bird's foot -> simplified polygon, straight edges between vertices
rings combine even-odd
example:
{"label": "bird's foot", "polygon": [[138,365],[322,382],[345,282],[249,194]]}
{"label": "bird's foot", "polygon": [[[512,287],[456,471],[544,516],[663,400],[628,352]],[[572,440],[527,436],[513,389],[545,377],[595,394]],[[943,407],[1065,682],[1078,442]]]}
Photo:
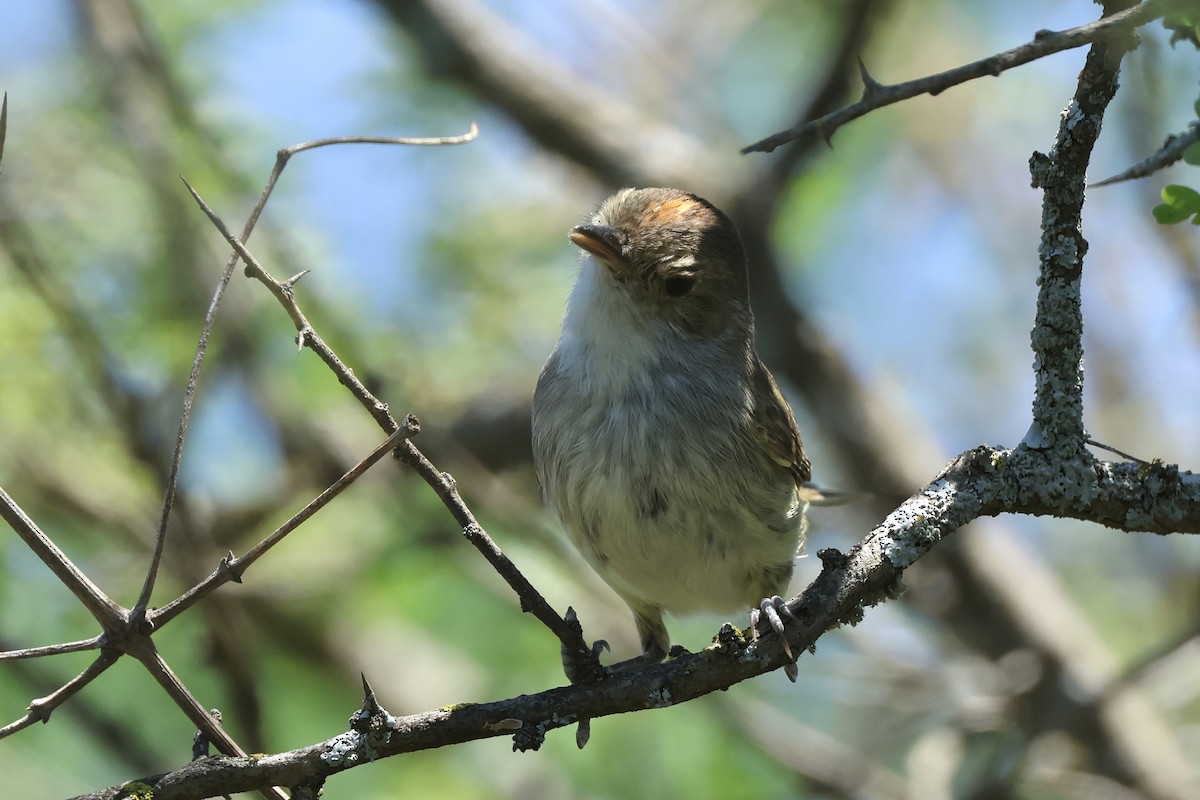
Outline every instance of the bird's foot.
{"label": "bird's foot", "polygon": [[769,598],[764,598],[757,608],[751,609],[749,616],[749,624],[752,641],[758,641],[758,622],[765,617],[771,628],[780,638],[785,653],[791,661],[784,668],[785,673],[791,682],[795,682],[798,675],[798,669],[795,663],[796,658],[785,636],[784,618],[791,620],[795,618],[783,597],[776,595]]}
{"label": "bird's foot", "polygon": [[[599,656],[602,651],[612,651],[606,639],[593,641],[590,650],[578,650],[567,647],[564,643],[561,647],[561,658],[565,675],[572,684],[587,683],[595,683],[604,676],[605,670],[600,663]],[[579,625],[577,615],[573,608],[569,607],[565,617],[568,624]]]}

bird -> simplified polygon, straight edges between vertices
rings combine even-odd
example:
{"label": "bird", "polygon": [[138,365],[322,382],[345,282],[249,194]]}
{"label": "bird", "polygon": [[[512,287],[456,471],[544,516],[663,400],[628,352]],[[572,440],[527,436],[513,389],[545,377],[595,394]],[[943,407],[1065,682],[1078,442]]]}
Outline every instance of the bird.
{"label": "bird", "polygon": [[755,348],[754,318],[749,301],[747,256],[739,234],[727,215],[698,195],[672,188],[626,188],[605,199],[587,222],[569,229],[568,240],[582,251],[579,272],[567,301],[559,339],[537,379],[532,412],[532,441],[536,473],[546,502],[582,557],[631,609],[642,648],[641,662],[660,662],[672,646],[663,616],[749,611],[752,635],[763,616],[780,636],[789,659],[787,677],[796,680],[795,658],[783,634],[789,611],[783,598],[805,538],[807,504],[824,496],[811,481],[811,469],[792,410]]}

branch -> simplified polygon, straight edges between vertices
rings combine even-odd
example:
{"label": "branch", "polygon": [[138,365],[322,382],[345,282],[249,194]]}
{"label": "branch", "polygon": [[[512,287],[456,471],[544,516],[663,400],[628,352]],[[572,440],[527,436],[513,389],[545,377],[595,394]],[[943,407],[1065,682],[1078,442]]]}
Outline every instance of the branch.
{"label": "branch", "polygon": [[150,613],[150,621],[155,628],[160,628],[222,585],[230,581],[239,582],[246,569],[285,537],[330,502],[396,446],[399,442],[419,432],[419,423],[411,414],[403,424],[369,455],[357,464],[273,532],[241,556],[234,558],[231,553],[222,559],[217,569],[198,584],[175,600]]}
{"label": "branch", "polygon": [[88,639],[38,647],[19,649],[0,652],[0,660],[14,660],[78,652],[100,648],[103,643],[103,636],[97,636]]}
{"label": "branch", "polygon": [[[784,269],[772,242],[773,208],[761,209],[764,179],[756,174],[730,197],[712,196],[734,219],[746,245],[751,270],[750,285],[763,354],[773,370],[797,392],[824,431],[828,452],[860,486],[870,486],[877,494],[881,515],[923,481],[914,466],[938,457],[935,446],[887,400],[888,394],[864,382],[826,335],[793,300],[797,286],[783,280]],[[466,84],[484,101],[495,104],[544,147],[584,166],[600,184],[652,184],[682,180],[685,187],[707,174],[692,165],[681,174],[672,162],[646,165],[644,154],[669,150],[670,138],[649,127],[634,126],[619,132],[618,140],[643,143],[641,150],[629,157],[621,144],[605,152],[578,155],[580,148],[604,146],[592,131],[576,129],[573,101],[598,97],[587,80],[574,79],[560,97],[558,84],[539,83],[511,65],[493,67],[508,56],[506,25],[483,24],[472,39],[463,28],[444,21],[456,10],[469,18],[472,10],[435,0],[376,0],[410,23],[430,71]],[[1013,650],[1014,642],[1033,648],[1043,662],[1051,666],[1033,691],[1014,698],[1014,715],[1027,722],[1032,735],[1061,727],[1058,709],[1077,706],[1065,682],[1058,679],[1059,669],[1069,675],[1088,667],[1082,654],[1048,647],[1038,635],[1043,622],[1036,607],[1010,602],[1023,593],[1021,573],[982,555],[964,539],[952,539],[932,553],[933,569],[955,576],[967,576],[1001,568],[991,581],[956,579],[955,602],[939,602],[935,612],[954,633],[961,645],[994,660]],[[1098,754],[1091,766],[1118,780],[1151,785],[1147,773],[1170,774],[1176,748],[1159,749],[1152,758],[1128,750],[1133,733],[1084,708],[1074,721],[1074,732]],[[492,417],[515,421],[528,420],[527,402],[498,414],[490,410],[485,419],[463,421],[470,432],[468,448],[487,441],[497,458],[509,464],[519,451],[519,426],[492,423]],[[1075,602],[1057,582],[1044,587],[1055,603],[1075,609]],[[1072,623],[1107,652],[1100,636],[1077,614]],[[1003,529],[990,532],[993,539],[1013,542],[1015,534]],[[522,51],[520,64],[537,64],[539,55]],[[1102,753],[1125,752],[1129,757],[1109,758]],[[1179,791],[1155,793],[1161,797],[1179,797]],[[414,6],[421,10],[410,18],[406,10]]]}
{"label": "branch", "polygon": [[1181,133],[1169,136],[1160,149],[1149,157],[1112,177],[1090,184],[1087,188],[1096,188],[1145,177],[1172,165],[1181,159],[1188,148],[1200,140],[1200,121],[1193,121],[1187,130]]}
{"label": "branch", "polygon": [[[494,542],[462,499],[451,476],[435,467],[411,441],[404,440],[396,449],[396,458],[411,467],[436,493],[461,527],[462,533],[518,595],[522,610],[532,613],[559,639],[566,651],[577,655],[581,665],[587,665],[581,676],[585,680],[597,679],[602,672],[594,651],[584,640],[578,620],[569,620],[559,615]],[[189,184],[185,182],[194,199],[246,265],[248,274],[264,283],[288,313],[298,332],[298,345],[312,349],[370,413],[384,430],[392,434],[398,427],[388,410],[388,406],[373,395],[315,331],[295,301],[291,285],[300,275],[281,283],[267,271]]]}
{"label": "branch", "polygon": [[[2,163],[4,147],[7,129],[7,92],[4,92],[2,101],[0,101],[0,163]],[[0,170],[1,175],[3,170]]]}
{"label": "branch", "polygon": [[[146,777],[137,782],[152,787],[156,800],[197,798],[218,789],[223,792],[251,790],[268,784],[292,786],[319,782],[330,775],[383,757],[492,737],[513,735],[515,750],[539,749],[547,732],[590,718],[676,705],[779,668],[788,661],[777,636],[751,641],[727,622],[707,649],[693,654],[674,647],[670,660],[633,672],[611,675],[600,684],[561,687],[497,702],[459,705],[404,717],[394,717],[383,712],[361,728],[304,748],[259,759],[214,758],[194,763],[168,775]],[[912,498],[848,554],[822,550],[822,574],[791,603],[796,618],[788,623],[788,641],[799,650],[809,649],[826,630],[861,619],[862,609],[891,595],[901,571],[947,533],[969,520],[978,506],[952,487],[952,482],[939,480]],[[127,784],[94,794],[89,798],[112,798],[132,786]]]}
{"label": "branch", "polygon": [[47,722],[52,712],[114,664],[120,655],[114,650],[102,650],[99,656],[78,675],[50,694],[34,700],[29,704],[27,714],[0,729],[0,740],[32,725],[36,722]]}
{"label": "branch", "polygon": [[1137,6],[1090,23],[1059,32],[1046,30],[1038,31],[1030,42],[977,61],[933,75],[894,85],[885,85],[874,80],[863,67],[864,92],[861,100],[829,114],[767,137],[742,149],[741,153],[762,152],[767,153],[784,144],[817,134],[828,141],[840,127],[879,108],[924,94],[935,96],[949,88],[985,76],[997,76],[1005,71],[1055,53],[1075,48],[1111,37],[1118,37],[1167,13],[1174,0],[1147,0]]}
{"label": "branch", "polygon": [[[1035,321],[1030,340],[1034,352],[1035,388],[1032,424],[1023,441],[1030,447],[1059,449],[1066,459],[1083,450],[1087,439],[1083,424],[1083,370],[1081,281],[1083,261],[1088,245],[1081,232],[1087,166],[1102,125],[1105,110],[1117,91],[1120,60],[1136,42],[1129,37],[1096,44],[1090,49],[1072,100],[1062,115],[1054,147],[1049,155],[1034,153],[1029,162],[1033,186],[1043,190],[1039,280]],[[1129,10],[1147,9],[1153,0]]]}
{"label": "branch", "polygon": [[[216,758],[195,762],[175,772],[138,780],[153,788],[156,800],[204,797],[206,791],[236,792],[272,785],[293,786],[320,782],[332,774],[385,757],[504,735],[514,736],[514,750],[539,749],[547,732],[590,718],[677,705],[776,669],[788,661],[777,636],[751,641],[727,623],[707,649],[693,654],[674,647],[670,660],[635,671],[609,675],[599,684],[569,686],[490,703],[465,704],[397,718],[381,710],[360,729],[300,749],[258,759]],[[865,609],[895,595],[901,574],[951,532],[979,516],[1018,511],[1072,516],[1115,526],[1129,525],[1109,516],[1110,500],[1118,503],[1138,478],[1114,468],[1119,480],[1100,475],[1065,503],[1055,492],[1068,481],[1053,479],[1058,466],[1048,454],[1026,448],[1008,449],[980,447],[958,456],[926,487],[903,503],[848,554],[821,550],[822,571],[815,581],[789,603],[796,618],[786,623],[787,640],[796,652],[809,651],[826,631],[859,621]],[[1176,523],[1194,532],[1200,531],[1200,477],[1161,466],[1143,479],[1162,488],[1146,514],[1159,525]],[[111,798],[132,785],[127,783],[87,797]],[[1094,514],[1084,500],[1089,495],[1099,499]]]}
{"label": "branch", "polygon": [[[236,252],[228,260],[215,290],[206,315],[185,391],[184,402],[168,475],[161,516],[151,561],[143,587],[133,612],[136,617],[144,616],[152,593],[161,559],[178,479],[178,471],[201,368],[217,310],[239,257]],[[240,240],[247,242],[278,179],[291,156],[296,153],[333,144],[360,143],[440,146],[470,142],[477,136],[478,128],[473,122],[467,134],[458,136],[426,138],[390,137],[337,137],[301,143],[279,151],[272,173],[243,229]],[[292,284],[300,275],[284,283],[274,282],[263,270],[261,278],[276,294],[290,294]],[[386,433],[392,433],[397,427],[384,408],[378,409],[389,422],[385,427]],[[322,349],[316,349],[328,362],[337,358],[321,341]],[[189,191],[199,199],[189,185]],[[305,328],[300,328],[302,339]]]}
{"label": "branch", "polygon": [[110,598],[76,566],[62,550],[55,545],[4,489],[0,487],[0,518],[4,519],[24,542],[72,593],[100,624],[106,630],[120,623],[125,617],[125,610]]}

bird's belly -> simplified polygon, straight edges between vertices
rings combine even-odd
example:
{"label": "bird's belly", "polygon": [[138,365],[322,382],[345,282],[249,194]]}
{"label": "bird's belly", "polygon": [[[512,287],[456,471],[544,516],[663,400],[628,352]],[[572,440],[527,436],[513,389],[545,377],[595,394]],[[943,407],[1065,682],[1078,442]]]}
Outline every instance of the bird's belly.
{"label": "bird's belly", "polygon": [[656,461],[653,447],[646,447],[647,458],[624,465],[609,463],[605,471],[593,473],[580,495],[577,518],[562,520],[576,546],[598,573],[626,600],[680,614],[702,611],[730,612],[751,607],[764,597],[785,591],[802,534],[803,518],[791,480],[781,473],[748,474],[745,465],[703,460],[696,464],[675,458]]}

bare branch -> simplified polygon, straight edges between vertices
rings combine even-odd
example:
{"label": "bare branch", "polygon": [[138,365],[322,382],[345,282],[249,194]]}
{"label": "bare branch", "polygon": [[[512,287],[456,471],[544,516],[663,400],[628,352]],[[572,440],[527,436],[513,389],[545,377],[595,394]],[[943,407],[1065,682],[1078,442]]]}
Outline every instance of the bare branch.
{"label": "bare branch", "polygon": [[15,660],[84,651],[99,648],[103,643],[103,636],[98,636],[83,640],[58,644],[0,652],[0,661],[7,660]]}
{"label": "bare branch", "polygon": [[178,483],[179,470],[197,388],[199,376],[222,297],[231,278],[237,259],[232,257],[227,263],[214,291],[206,313],[185,389],[181,414],[166,480],[163,502],[154,546],[144,582],[136,604],[132,612],[135,617],[144,617],[154,588],[161,562]]}
{"label": "bare branch", "polygon": [[[789,661],[777,636],[752,641],[727,623],[704,651],[690,654],[674,648],[670,660],[638,670],[611,674],[599,685],[562,687],[498,702],[460,705],[398,718],[382,711],[363,728],[305,748],[254,760],[220,758],[197,762],[169,775],[145,778],[159,800],[200,797],[214,785],[227,792],[259,788],[265,784],[290,785],[312,781],[387,756],[497,736],[513,735],[515,749],[538,749],[547,732],[587,719],[679,704],[778,668]],[[980,514],[982,485],[990,481],[983,467],[992,463],[991,452],[983,447],[958,457],[929,485],[905,502],[847,555],[828,549],[819,553],[823,567],[817,579],[789,603],[795,618],[787,622],[787,639],[794,651],[806,651],[828,630],[860,620],[864,609],[893,596],[901,573],[949,533]],[[90,797],[114,797],[117,786]]]}
{"label": "bare branch", "polygon": [[398,442],[416,434],[419,430],[419,424],[414,416],[409,415],[401,426],[370,454],[347,472],[282,525],[240,557],[233,558],[231,554],[222,559],[218,568],[197,585],[172,602],[150,613],[149,619],[155,628],[160,628],[228,581],[241,582],[241,576],[255,561],[335,498],[396,446]]}
{"label": "bare branch", "polygon": [[[144,615],[150,599],[160,564],[178,479],[178,472],[200,371],[219,305],[240,255],[235,253],[228,261],[215,290],[206,315],[186,388],[179,427],[168,473],[163,506],[154,549],[143,587],[133,612],[136,617]],[[243,243],[248,240],[277,181],[291,155],[297,152],[333,144],[356,143],[423,145],[437,146],[469,142],[477,136],[478,128],[473,122],[469,131],[461,136],[425,138],[342,137],[306,142],[281,150],[268,181],[243,229],[240,239]],[[263,269],[260,279],[276,292],[290,294],[290,287],[273,280]],[[323,358],[336,360],[336,356],[320,341],[320,348],[313,347]],[[397,430],[392,420],[387,433]],[[221,230],[228,240],[233,240],[227,230]],[[196,192],[188,185],[189,190],[199,202]],[[305,328],[300,328],[302,337]]]}
{"label": "bare branch", "polygon": [[75,596],[106,631],[125,620],[126,610],[112,600],[76,566],[62,550],[55,545],[4,489],[0,487],[0,515],[26,544]]}
{"label": "bare branch", "polygon": [[[531,613],[550,629],[568,651],[579,655],[583,676],[599,677],[600,666],[594,652],[585,642],[579,624],[569,622],[557,613],[488,535],[459,495],[451,476],[435,467],[410,441],[402,441],[396,449],[396,457],[416,471],[436,493],[460,525],[464,535],[517,593],[523,610]],[[290,287],[272,277],[190,185],[184,181],[195,200],[247,266],[247,271],[266,286],[289,314],[298,332],[298,345],[312,348],[386,432],[393,433],[398,427],[386,405],[371,393],[314,330],[296,302]]]}
{"label": "bare branch", "polygon": [[1146,177],[1172,165],[1181,159],[1188,148],[1200,140],[1200,122],[1193,122],[1186,131],[1168,137],[1160,150],[1140,162],[1113,176],[1095,183],[1089,184],[1088,188],[1095,188]]}
{"label": "bare branch", "polygon": [[2,101],[0,101],[0,164],[2,164],[3,154],[6,137],[7,127],[7,92],[4,92]]}
{"label": "bare branch", "polygon": [[285,162],[291,156],[303,151],[332,145],[353,144],[376,144],[399,145],[434,146],[465,144],[474,141],[478,136],[479,131],[477,123],[472,121],[466,133],[452,136],[436,137],[388,137],[354,136],[331,137],[305,142],[290,146],[279,151]]}
{"label": "bare branch", "polygon": [[235,251],[234,259],[241,259],[246,265],[247,272],[266,286],[288,314],[297,330],[297,342],[300,347],[307,346],[319,356],[388,434],[395,432],[399,426],[391,415],[386,404],[375,397],[314,330],[294,299],[294,294],[289,283],[276,280],[261,264],[238,238],[233,235],[225,224],[204,201],[193,187],[184,179],[185,186],[209,219]]}
{"label": "bare branch", "polygon": [[894,85],[881,84],[872,79],[865,86],[863,98],[859,101],[829,114],[767,137],[742,149],[741,153],[762,152],[767,153],[784,144],[814,135],[829,140],[840,127],[879,108],[924,94],[935,96],[951,87],[985,76],[997,76],[1005,71],[1057,52],[1072,49],[1110,37],[1121,37],[1133,29],[1162,16],[1169,10],[1172,0],[1147,0],[1139,5],[1097,21],[1062,31],[1039,30],[1030,42],[977,61],[933,75]]}
{"label": "bare branch", "polygon": [[30,702],[28,713],[21,718],[0,729],[0,740],[37,722],[46,722],[53,711],[115,663],[120,655],[114,650],[102,650],[99,656],[80,674],[49,695]]}

